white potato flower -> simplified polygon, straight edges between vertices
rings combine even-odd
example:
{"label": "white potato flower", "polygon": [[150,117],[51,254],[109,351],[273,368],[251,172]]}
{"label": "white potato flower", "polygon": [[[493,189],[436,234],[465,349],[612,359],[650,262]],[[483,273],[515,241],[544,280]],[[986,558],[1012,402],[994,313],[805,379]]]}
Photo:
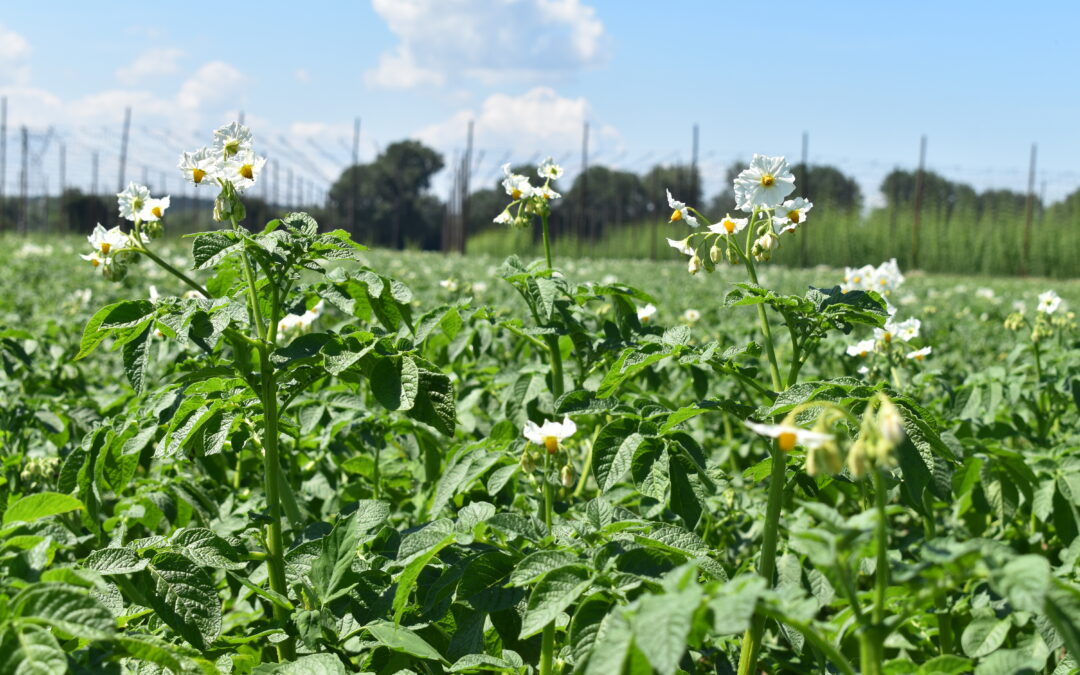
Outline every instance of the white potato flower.
{"label": "white potato flower", "polygon": [[918,318],[913,318],[898,322],[894,321],[891,317],[886,321],[884,328],[874,328],[874,334],[876,339],[886,343],[890,343],[895,339],[904,342],[909,342],[920,335],[921,322]]}
{"label": "white potato flower", "polygon": [[666,189],[666,194],[669,207],[673,209],[669,222],[676,222],[683,219],[690,227],[698,227],[698,222],[695,217],[691,214],[689,209],[685,203],[674,199],[670,191]]}
{"label": "white potato flower", "polygon": [[644,323],[648,323],[658,310],[651,302],[642,307],[637,309],[637,317],[640,322]]}
{"label": "white potato flower", "polygon": [[674,240],[666,237],[667,244],[684,255],[691,256],[695,255],[695,251],[689,244],[689,239],[679,240]]}
{"label": "white potato flower", "polygon": [[507,194],[514,200],[526,199],[530,197],[534,194],[534,190],[526,176],[512,173],[510,169],[510,163],[505,163],[502,168],[505,177],[502,184]]}
{"label": "white potato flower", "polygon": [[507,224],[512,223],[513,217],[508,210],[504,210],[497,216],[492,221],[499,224]]}
{"label": "white potato flower", "polygon": [[1059,307],[1062,301],[1060,297],[1053,290],[1049,290],[1038,295],[1038,300],[1037,311],[1048,315],[1054,313]]}
{"label": "white potato flower", "polygon": [[226,160],[223,178],[230,181],[236,189],[242,191],[254,185],[266,162],[266,158],[256,156],[251,150],[246,150]]}
{"label": "white potato flower", "polygon": [[562,167],[554,162],[553,157],[547,157],[538,169],[538,176],[543,179],[553,180],[557,180],[563,175],[564,171]]}
{"label": "white potato flower", "polygon": [[789,424],[761,424],[747,420],[743,424],[753,431],[764,436],[777,439],[780,449],[784,451],[790,451],[798,445],[811,449],[818,447],[835,439],[831,434],[808,430]]}
{"label": "white potato flower", "polygon": [[119,215],[123,218],[130,221],[134,221],[141,218],[141,214],[152,197],[147,187],[132,182],[121,192],[117,194],[119,211]]}
{"label": "white potato flower", "polygon": [[737,234],[747,227],[748,222],[748,218],[732,218],[729,213],[717,223],[710,225],[708,229],[715,233],[732,235]]}
{"label": "white potato flower", "polygon": [[252,136],[249,128],[235,121],[221,127],[214,131],[214,145],[219,155],[227,159],[251,150]]}
{"label": "white potato flower", "polygon": [[921,349],[911,352],[906,355],[906,358],[913,360],[920,361],[924,360],[926,356],[930,355],[932,352],[932,347],[928,346]]}
{"label": "white potato flower", "polygon": [[801,197],[795,199],[786,201],[781,205],[776,207],[773,221],[775,226],[779,226],[778,232],[782,234],[790,231],[794,231],[797,227],[806,222],[807,215],[813,206],[813,203]]}
{"label": "white potato flower", "polygon": [[694,323],[701,319],[701,313],[697,309],[689,308],[685,310],[682,316],[683,320],[689,323]]}
{"label": "white potato flower", "polygon": [[185,180],[197,186],[201,184],[208,179],[212,182],[219,175],[222,168],[218,160],[210,149],[205,147],[193,152],[183,152],[177,167],[184,173]]}
{"label": "white potato flower", "polygon": [[795,189],[795,179],[784,157],[773,157],[754,154],[749,167],[741,172],[734,181],[734,189],[738,209],[751,212],[755,207],[773,208],[782,204],[784,199]]}
{"label": "white potato flower", "polygon": [[110,256],[118,250],[125,248],[128,243],[128,236],[117,226],[107,230],[99,223],[95,227],[91,234],[87,237],[88,241],[93,248],[96,254],[103,258]]}
{"label": "white potato flower", "polygon": [[547,200],[560,199],[562,195],[546,185],[533,188],[532,193],[535,196],[539,196]]}
{"label": "white potato flower", "polygon": [[548,420],[542,425],[538,425],[530,420],[526,422],[523,431],[523,436],[532,443],[544,446],[549,454],[555,454],[558,450],[560,442],[573,435],[577,429],[576,425],[568,416],[564,416],[564,420],[560,422]]}
{"label": "white potato flower", "polygon": [[850,356],[865,357],[874,352],[876,347],[876,341],[872,338],[868,338],[846,348],[846,353]]}
{"label": "white potato flower", "polygon": [[139,214],[139,219],[148,222],[152,222],[160,220],[170,205],[170,197],[166,196],[159,199],[152,198],[147,201],[143,209]]}

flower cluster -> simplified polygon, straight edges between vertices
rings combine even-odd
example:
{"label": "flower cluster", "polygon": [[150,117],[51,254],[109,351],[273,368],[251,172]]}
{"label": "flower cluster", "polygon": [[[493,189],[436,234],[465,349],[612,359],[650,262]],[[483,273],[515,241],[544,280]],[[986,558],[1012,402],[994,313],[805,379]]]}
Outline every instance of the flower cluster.
{"label": "flower cluster", "polygon": [[[693,275],[703,269],[710,271],[723,257],[733,264],[751,257],[758,261],[768,261],[780,244],[782,235],[793,232],[805,223],[814,204],[801,197],[786,199],[795,190],[795,180],[785,158],[760,155],[755,154],[748,168],[742,171],[734,180],[735,208],[751,215],[747,217],[733,217],[729,212],[718,223],[709,223],[697,210],[674,198],[668,190],[667,199],[672,211],[670,222],[682,221],[693,227],[697,227],[700,219],[705,220],[708,232],[693,233],[681,240],[667,239],[669,246],[689,257],[688,270]],[[734,237],[751,227],[744,246],[737,242]]]}
{"label": "flower cluster", "polygon": [[[845,458],[837,442],[837,437],[829,431],[829,426],[842,421],[848,423],[853,420],[849,413],[830,403],[811,403],[795,408],[778,424],[764,424],[746,420],[745,426],[756,433],[774,440],[782,452],[792,452],[797,446],[805,449],[805,469],[810,476],[839,474],[846,465],[851,476],[857,479],[866,475],[874,468],[888,469],[895,465],[894,449],[902,442],[905,434],[902,417],[899,410],[886,395],[880,394],[866,407],[858,436],[848,449]],[[809,408],[821,408],[813,430],[801,428],[795,421],[799,413]]]}
{"label": "flower cluster", "polygon": [[187,181],[197,186],[207,183],[217,184],[221,190],[214,206],[214,217],[219,223],[231,220],[240,221],[247,215],[237,195],[255,184],[266,163],[266,158],[256,155],[252,146],[253,138],[249,129],[238,122],[232,122],[216,130],[213,135],[213,146],[201,148],[193,152],[183,152],[177,165]]}
{"label": "flower cluster", "polygon": [[841,289],[845,293],[854,290],[875,291],[884,296],[888,296],[905,282],[905,278],[899,269],[896,259],[894,258],[876,267],[872,265],[867,265],[857,268],[847,267]]}
{"label": "flower cluster", "polygon": [[80,256],[95,268],[99,268],[106,279],[117,281],[122,280],[127,274],[128,266],[144,248],[143,238],[155,239],[163,233],[162,219],[170,204],[170,197],[153,198],[148,187],[134,183],[130,184],[116,196],[120,218],[133,222],[132,232],[126,234],[118,225],[106,230],[99,222],[88,237],[88,241],[93,250],[90,254]]}
{"label": "flower cluster", "polygon": [[1014,302],[1014,312],[1007,317],[1004,324],[1006,329],[1016,331],[1026,326],[1031,327],[1031,340],[1036,343],[1052,337],[1057,333],[1076,329],[1075,313],[1068,311],[1062,311],[1064,303],[1061,297],[1053,290],[1047,290],[1039,295],[1034,319],[1029,322],[1025,315],[1025,304],[1021,301]]}
{"label": "flower cluster", "polygon": [[527,227],[530,223],[533,215],[549,215],[551,201],[561,198],[561,194],[557,192],[551,187],[551,182],[563,176],[563,168],[554,162],[553,158],[548,157],[537,170],[538,177],[545,181],[539,186],[532,186],[528,177],[511,171],[509,163],[503,165],[504,178],[502,184],[506,193],[512,200],[493,221],[500,224],[509,224],[516,227]]}

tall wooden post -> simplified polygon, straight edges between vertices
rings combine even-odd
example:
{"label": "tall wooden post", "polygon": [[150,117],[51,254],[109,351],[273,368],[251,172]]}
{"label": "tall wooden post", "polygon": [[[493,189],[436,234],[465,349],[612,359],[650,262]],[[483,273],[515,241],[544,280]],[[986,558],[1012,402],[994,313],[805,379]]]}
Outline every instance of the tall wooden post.
{"label": "tall wooden post", "polygon": [[912,269],[918,268],[919,260],[919,241],[921,213],[925,179],[925,162],[927,139],[925,134],[921,136],[920,145],[918,171],[916,176],[914,212],[912,233],[911,264]]}
{"label": "tall wooden post", "polygon": [[122,192],[125,187],[125,173],[128,145],[131,116],[131,108],[126,106],[123,128],[119,161],[118,180],[118,186],[117,191]]}
{"label": "tall wooden post", "polygon": [[1031,235],[1035,196],[1035,180],[1037,148],[1036,144],[1032,144],[1029,164],[1028,185],[1025,209],[1025,221],[1023,237],[1020,275],[1027,275],[1030,270],[1030,261]]}

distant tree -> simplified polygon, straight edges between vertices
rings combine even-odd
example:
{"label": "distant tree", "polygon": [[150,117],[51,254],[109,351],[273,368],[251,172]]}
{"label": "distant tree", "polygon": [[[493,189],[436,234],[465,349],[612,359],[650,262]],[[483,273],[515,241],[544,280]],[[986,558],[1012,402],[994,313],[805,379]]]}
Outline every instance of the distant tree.
{"label": "distant tree", "polygon": [[72,188],[64,191],[60,198],[60,209],[69,230],[79,233],[90,233],[98,223],[106,224],[114,213],[100,196],[85,194],[77,189]]}
{"label": "distant tree", "polygon": [[[389,145],[372,163],[351,166],[345,170],[331,188],[329,195],[329,210],[340,226],[345,228],[352,221],[350,209],[355,212],[356,231],[352,233],[357,240],[367,244],[397,248],[409,245],[427,248],[438,248],[443,206],[435,197],[428,193],[432,176],[443,167],[443,158],[439,153],[417,141],[403,141]],[[352,194],[354,183],[357,193]]]}
{"label": "distant tree", "polygon": [[571,187],[566,193],[560,208],[565,217],[577,220],[584,213],[586,230],[580,234],[593,239],[603,238],[605,230],[638,221],[645,217],[648,198],[643,188],[641,179],[634,173],[612,169],[597,164],[576,177]]}
{"label": "distant tree", "polygon": [[641,183],[647,198],[645,213],[651,218],[657,217],[668,218],[671,212],[666,197],[666,191],[670,190],[674,198],[699,208],[704,206],[700,177],[687,166],[656,165],[641,177]]}

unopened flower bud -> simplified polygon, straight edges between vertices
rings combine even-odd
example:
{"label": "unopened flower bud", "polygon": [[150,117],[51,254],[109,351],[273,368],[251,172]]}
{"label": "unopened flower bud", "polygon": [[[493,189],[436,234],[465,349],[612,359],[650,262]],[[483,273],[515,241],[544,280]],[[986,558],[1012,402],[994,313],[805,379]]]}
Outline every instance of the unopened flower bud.
{"label": "unopened flower bud", "polygon": [[102,269],[103,277],[107,280],[117,282],[121,281],[127,276],[128,268],[128,263],[116,260],[109,264],[105,265]]}
{"label": "unopened flower bud", "polygon": [[729,263],[733,265],[737,265],[740,261],[737,252],[730,248],[726,252],[726,257]]}
{"label": "unopened flower bud", "polygon": [[808,475],[815,476],[823,473],[827,475],[834,475],[840,472],[843,467],[843,462],[839,451],[834,443],[826,443],[815,448],[807,449],[805,468]]}
{"label": "unopened flower bud", "polygon": [[860,479],[865,476],[872,470],[873,466],[872,459],[861,436],[851,447],[848,452],[847,463],[848,468],[853,478]]}
{"label": "unopened flower bud", "polygon": [[563,487],[570,488],[574,486],[575,478],[575,474],[573,468],[568,464],[563,466],[560,472],[560,480]]}
{"label": "unopened flower bud", "polygon": [[900,444],[904,436],[904,430],[903,421],[898,408],[890,400],[885,398],[878,409],[876,418],[877,428],[881,438],[892,448]]}
{"label": "unopened flower bud", "polygon": [[723,251],[717,244],[713,244],[709,251],[709,255],[710,259],[713,264],[718,264],[721,260],[723,256]]}
{"label": "unopened flower bud", "polygon": [[163,226],[160,220],[156,220],[154,221],[149,221],[144,223],[142,227],[142,231],[148,238],[152,240],[160,238],[163,233]]}
{"label": "unopened flower bud", "polygon": [[691,275],[697,274],[702,268],[703,263],[700,257],[696,254],[690,257],[688,264],[688,270]]}
{"label": "unopened flower bud", "polygon": [[519,463],[523,471],[527,473],[532,473],[536,467],[535,461],[529,451],[527,450],[522,453]]}

